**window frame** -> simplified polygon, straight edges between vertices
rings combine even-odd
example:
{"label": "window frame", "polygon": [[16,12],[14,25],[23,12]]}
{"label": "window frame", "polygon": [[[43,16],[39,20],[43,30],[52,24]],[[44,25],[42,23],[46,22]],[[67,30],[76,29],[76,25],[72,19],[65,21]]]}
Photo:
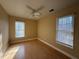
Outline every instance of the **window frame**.
{"label": "window frame", "polygon": [[[56,43],[69,48],[73,49],[74,45],[74,22],[75,16],[73,15],[64,15],[66,16],[61,16],[56,19]],[[72,22],[73,32],[72,36],[73,34],[73,46],[67,44],[59,41],[58,42],[57,38],[58,26],[59,18],[69,17],[67,16],[72,16]]]}
{"label": "window frame", "polygon": [[[25,34],[26,30],[25,32],[26,26],[24,21],[16,20],[15,23],[15,38],[24,38],[26,34],[26,32]],[[24,37],[16,37],[16,22],[23,22],[24,24]]]}

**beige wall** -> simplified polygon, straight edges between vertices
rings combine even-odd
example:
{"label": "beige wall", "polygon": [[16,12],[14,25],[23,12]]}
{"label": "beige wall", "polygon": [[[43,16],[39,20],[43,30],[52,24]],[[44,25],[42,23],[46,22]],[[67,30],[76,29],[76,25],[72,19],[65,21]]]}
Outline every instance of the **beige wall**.
{"label": "beige wall", "polygon": [[[63,9],[63,10],[56,12],[56,14],[54,15],[50,15],[46,17],[42,18],[38,21],[38,37],[42,39],[40,40],[45,40],[43,41],[47,42],[52,45],[70,54],[79,58],[79,5],[72,5],[74,6],[70,6],[68,7]],[[61,16],[72,15],[72,13],[75,17],[74,21],[75,19],[75,23],[74,36],[74,48],[72,49],[64,46],[56,43],[56,21],[57,17]]]}
{"label": "beige wall", "polygon": [[[10,18],[9,21],[9,27],[10,25],[9,29],[10,33],[9,35],[10,43],[13,43],[21,41],[29,40],[33,38],[36,38],[37,36],[37,21],[36,20],[32,20],[20,18],[11,16],[8,18]],[[25,22],[25,37],[23,38],[16,38],[15,35],[15,21],[21,21]]]}
{"label": "beige wall", "polygon": [[[1,6],[0,4],[0,34],[2,34],[2,52],[4,53],[8,46],[8,16],[4,10]],[[1,53],[1,49],[0,51]],[[1,39],[0,38],[0,40],[1,40]]]}
{"label": "beige wall", "polygon": [[[79,27],[79,5],[74,6],[76,5],[69,7],[68,7],[62,10],[57,12],[56,15],[49,15],[45,17],[40,19],[39,21],[38,19],[38,22],[34,20],[25,19],[23,20],[19,20],[23,18],[18,18],[11,16],[9,16],[9,33],[8,30],[8,16],[1,6],[0,7],[0,32],[2,33],[2,37],[3,47],[2,46],[3,51],[3,53],[6,49],[8,45],[8,33],[9,35],[10,44],[12,42],[20,41],[18,40],[23,41],[20,39],[27,40],[28,40],[32,38],[36,38],[37,36],[43,40],[56,47],[66,52],[79,58],[79,45],[78,47],[79,43],[79,35],[78,37],[79,33],[78,31]],[[68,48],[64,46],[60,45],[56,43],[56,20],[57,16],[62,16],[69,15],[72,14],[75,16],[75,22],[74,37],[74,49]],[[25,33],[25,35],[26,33],[25,38],[21,38],[19,39],[15,38],[15,23],[16,19],[20,21],[24,21],[26,25],[25,30],[26,30]]]}

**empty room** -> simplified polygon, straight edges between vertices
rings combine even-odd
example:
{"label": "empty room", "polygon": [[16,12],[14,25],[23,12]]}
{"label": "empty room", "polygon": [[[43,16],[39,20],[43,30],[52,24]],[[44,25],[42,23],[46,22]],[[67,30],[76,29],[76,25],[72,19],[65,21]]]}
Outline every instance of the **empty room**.
{"label": "empty room", "polygon": [[0,59],[79,59],[79,0],[0,0]]}

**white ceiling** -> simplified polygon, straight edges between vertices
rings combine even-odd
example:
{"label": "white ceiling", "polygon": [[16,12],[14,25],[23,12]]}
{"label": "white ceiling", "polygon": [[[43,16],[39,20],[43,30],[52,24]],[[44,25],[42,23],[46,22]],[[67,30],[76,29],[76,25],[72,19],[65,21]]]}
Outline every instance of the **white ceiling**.
{"label": "white ceiling", "polygon": [[[45,15],[49,14],[49,9],[53,8],[55,11],[59,10],[65,7],[78,1],[79,0],[0,0],[0,3],[2,6],[6,11],[9,15],[21,17],[25,18],[34,19],[39,19],[41,17],[45,16]],[[41,6],[44,6],[44,9],[39,12],[41,13],[40,17],[38,18],[32,17],[31,18],[32,15],[31,14],[32,10],[30,10],[25,6],[28,5],[35,9],[37,9]]]}

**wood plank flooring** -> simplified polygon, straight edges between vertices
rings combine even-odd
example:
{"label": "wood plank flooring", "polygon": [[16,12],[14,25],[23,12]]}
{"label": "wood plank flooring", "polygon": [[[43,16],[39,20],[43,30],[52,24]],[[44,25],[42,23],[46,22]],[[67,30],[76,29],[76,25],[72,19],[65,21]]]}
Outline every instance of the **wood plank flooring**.
{"label": "wood plank flooring", "polygon": [[61,53],[55,50],[41,42],[37,40],[33,40],[35,41],[31,41],[17,44],[11,46],[7,52],[4,57],[4,59],[71,59]]}

